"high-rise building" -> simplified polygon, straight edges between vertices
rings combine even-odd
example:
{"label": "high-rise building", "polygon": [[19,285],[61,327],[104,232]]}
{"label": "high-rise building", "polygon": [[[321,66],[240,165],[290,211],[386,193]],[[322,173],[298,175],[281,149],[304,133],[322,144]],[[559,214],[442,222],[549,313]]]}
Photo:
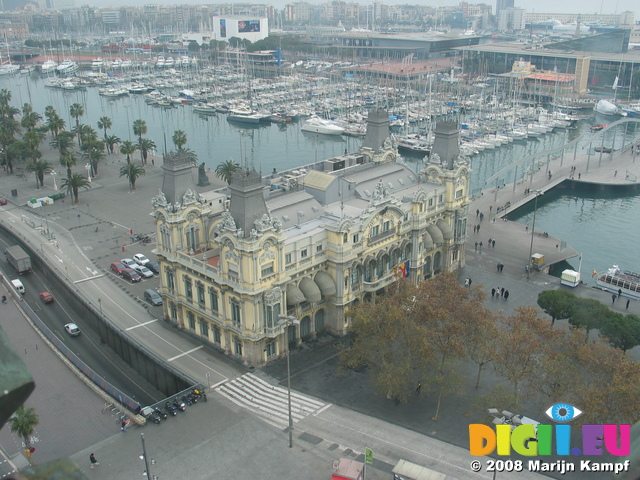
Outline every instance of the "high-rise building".
{"label": "high-rise building", "polygon": [[500,11],[509,8],[513,8],[514,6],[514,0],[497,0],[496,9],[496,13],[495,11],[496,16],[499,16]]}

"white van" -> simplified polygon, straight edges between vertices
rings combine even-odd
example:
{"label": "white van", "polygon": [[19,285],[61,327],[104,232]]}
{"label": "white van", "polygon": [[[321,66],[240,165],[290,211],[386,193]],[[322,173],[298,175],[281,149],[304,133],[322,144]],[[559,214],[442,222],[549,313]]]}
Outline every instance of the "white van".
{"label": "white van", "polygon": [[20,280],[16,279],[15,280],[11,280],[11,282],[16,291],[23,295],[24,295],[25,291],[25,290],[24,286]]}

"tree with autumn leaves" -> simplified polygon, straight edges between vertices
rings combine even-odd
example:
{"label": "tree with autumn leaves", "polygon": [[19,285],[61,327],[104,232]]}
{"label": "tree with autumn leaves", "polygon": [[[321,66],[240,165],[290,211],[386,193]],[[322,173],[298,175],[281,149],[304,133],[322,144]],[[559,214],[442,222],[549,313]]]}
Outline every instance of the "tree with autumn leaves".
{"label": "tree with autumn leaves", "polygon": [[[589,342],[586,328],[575,327],[568,330],[557,328],[539,315],[539,311],[532,307],[519,307],[508,317],[490,311],[483,306],[484,295],[479,287],[466,288],[458,284],[454,274],[442,274],[417,286],[406,280],[391,288],[388,293],[350,308],[348,312],[354,337],[350,348],[340,353],[343,368],[368,367],[376,391],[390,399],[405,403],[420,381],[424,393],[433,395],[435,409],[432,419],[437,421],[443,401],[447,396],[459,393],[465,385],[475,380],[476,389],[480,386],[481,373],[491,364],[498,379],[495,386],[488,394],[476,396],[481,409],[496,405],[523,411],[524,407],[548,405],[559,402],[572,403],[585,412],[578,423],[632,423],[638,420],[640,409],[640,363],[626,357],[623,350],[627,345],[616,348],[601,339]],[[463,375],[465,361],[476,363],[478,369],[472,380]],[[573,316],[581,314],[562,305],[556,318],[565,318],[569,311]],[[625,331],[631,328],[626,321],[610,327]]]}

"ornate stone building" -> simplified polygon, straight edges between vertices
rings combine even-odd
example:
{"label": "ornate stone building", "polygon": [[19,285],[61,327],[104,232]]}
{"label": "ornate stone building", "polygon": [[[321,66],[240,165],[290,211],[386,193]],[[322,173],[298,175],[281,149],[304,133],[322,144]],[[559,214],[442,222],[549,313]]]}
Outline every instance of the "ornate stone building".
{"label": "ornate stone building", "polygon": [[[286,173],[263,178],[254,170],[241,169],[233,178],[227,190],[196,193],[193,164],[178,152],[165,155],[163,189],[153,200],[158,242],[156,252],[160,265],[165,318],[249,365],[263,364],[286,350],[286,342],[304,342],[325,330],[340,336],[349,330],[349,307],[383,292],[402,275],[417,282],[463,266],[469,182],[469,162],[458,153],[458,126],[445,123],[436,128],[434,150],[420,175],[400,163],[385,110],[370,111],[367,134],[358,153],[344,155]],[[287,328],[277,319],[279,314],[294,315],[301,323]]]}

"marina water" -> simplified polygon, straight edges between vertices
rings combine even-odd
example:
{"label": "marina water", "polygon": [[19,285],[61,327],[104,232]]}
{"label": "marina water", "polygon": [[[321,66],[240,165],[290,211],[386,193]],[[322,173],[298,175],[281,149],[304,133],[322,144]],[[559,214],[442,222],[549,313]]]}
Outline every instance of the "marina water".
{"label": "marina water", "polygon": [[[189,138],[186,146],[197,154],[199,162],[214,170],[219,163],[229,159],[244,165],[252,166],[266,174],[274,168],[281,171],[357,150],[361,144],[361,138],[308,134],[300,131],[300,124],[276,124],[256,126],[230,124],[222,114],[204,116],[195,114],[188,105],[165,109],[147,105],[140,94],[113,99],[98,95],[97,88],[68,91],[44,88],[44,80],[36,76],[0,77],[0,87],[12,90],[12,105],[19,107],[24,103],[31,103],[35,111],[42,115],[46,106],[52,105],[71,129],[75,122],[69,115],[69,108],[74,102],[83,105],[85,112],[79,121],[96,129],[99,117],[108,115],[113,121],[113,128],[108,132],[123,139],[137,141],[130,127],[136,119],[147,121],[148,133],[144,136],[156,142],[158,154],[173,149],[171,138],[175,130],[184,130]],[[621,196],[613,191],[598,194],[573,190],[570,195],[559,191],[547,193],[539,199],[536,217],[536,230],[547,231],[551,235],[565,241],[583,255],[583,279],[588,282],[591,270],[601,271],[615,264],[624,269],[640,271],[637,240],[640,236],[640,196]],[[559,146],[583,135],[579,150],[587,152],[590,124],[612,122],[606,116],[580,121],[576,130],[561,130],[522,142],[516,142],[491,150],[486,150],[472,157],[472,191],[477,192],[488,187],[485,180],[514,161],[536,152]],[[626,144],[638,139],[639,134],[634,127],[620,128],[616,134],[616,147],[620,148],[624,136]],[[532,206],[522,208],[509,219],[531,225]],[[405,161],[414,171],[421,168],[422,158],[406,156]],[[572,152],[565,152],[565,162],[572,157]],[[578,268],[578,258],[571,261],[573,268]],[[607,139],[613,138],[614,131],[607,131]]]}

